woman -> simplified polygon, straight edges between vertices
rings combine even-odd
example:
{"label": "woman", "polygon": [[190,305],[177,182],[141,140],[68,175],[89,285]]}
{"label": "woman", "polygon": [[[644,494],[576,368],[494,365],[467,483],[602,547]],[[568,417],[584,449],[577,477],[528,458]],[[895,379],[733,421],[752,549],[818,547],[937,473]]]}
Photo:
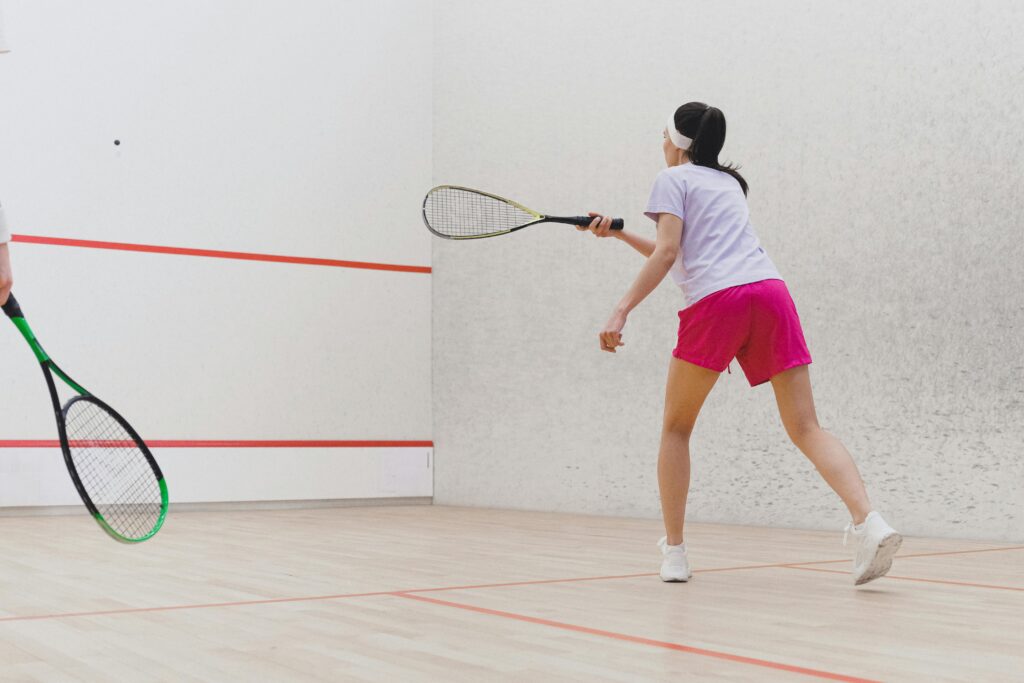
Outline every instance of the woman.
{"label": "woman", "polygon": [[597,214],[586,229],[599,237],[616,236],[648,259],[599,336],[602,350],[614,353],[623,343],[621,335],[629,314],[669,273],[682,290],[687,305],[680,313],[679,333],[668,375],[665,411],[658,465],[658,477],[666,535],[659,543],[664,557],[660,572],[663,581],[685,582],[691,577],[684,539],[684,516],[690,476],[689,439],[700,409],[722,371],[735,356],[752,386],[771,381],[786,432],[847,506],[853,520],[846,528],[859,542],[853,570],[854,584],[863,584],[886,574],[903,539],[871,507],[856,465],[841,442],[818,425],[807,367],[811,361],[793,302],[785,284],[752,230],[746,201],[747,183],[734,167],[721,165],[717,158],[725,142],[726,122],[721,110],[696,101],[680,106],[668,120],[663,147],[667,168],[658,173],[645,213],[658,224],[655,242],[626,231],[611,231],[611,219]]}

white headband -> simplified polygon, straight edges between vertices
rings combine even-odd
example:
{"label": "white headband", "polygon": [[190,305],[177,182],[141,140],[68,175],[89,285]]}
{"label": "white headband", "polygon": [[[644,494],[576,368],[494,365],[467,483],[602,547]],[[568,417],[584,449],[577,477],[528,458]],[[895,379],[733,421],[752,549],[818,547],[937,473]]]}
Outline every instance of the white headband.
{"label": "white headband", "polygon": [[676,129],[674,121],[674,114],[670,114],[668,119],[667,130],[670,139],[675,146],[683,150],[688,150],[692,142],[692,139],[683,135]]}

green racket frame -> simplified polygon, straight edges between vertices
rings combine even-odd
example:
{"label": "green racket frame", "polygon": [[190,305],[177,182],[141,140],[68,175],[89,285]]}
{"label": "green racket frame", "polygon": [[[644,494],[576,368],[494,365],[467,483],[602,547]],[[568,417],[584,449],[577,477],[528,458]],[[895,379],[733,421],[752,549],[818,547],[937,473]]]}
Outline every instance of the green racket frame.
{"label": "green racket frame", "polygon": [[[160,468],[145,442],[124,418],[111,407],[93,395],[69,376],[53,361],[40,344],[26,319],[17,301],[12,294],[2,308],[29,345],[41,366],[53,405],[62,453],[71,479],[80,497],[93,518],[102,529],[115,540],[123,543],[134,544],[147,540],[157,533],[164,523],[169,505],[167,485]],[[103,516],[90,496],[79,475],[72,456],[66,428],[67,409],[77,401],[87,401],[98,406],[111,416],[127,433],[133,440],[150,465],[156,478],[161,496],[161,506],[159,516],[153,528],[147,533],[139,537],[128,537],[115,530]],[[68,400],[62,408],[54,379],[54,374],[79,395]]]}

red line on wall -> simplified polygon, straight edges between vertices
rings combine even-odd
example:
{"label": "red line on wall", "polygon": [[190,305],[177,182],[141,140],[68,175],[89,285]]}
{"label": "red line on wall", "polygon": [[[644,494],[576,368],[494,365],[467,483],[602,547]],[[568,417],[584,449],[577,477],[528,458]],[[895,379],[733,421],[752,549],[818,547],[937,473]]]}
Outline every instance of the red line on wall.
{"label": "red line on wall", "polygon": [[317,258],[190,248],[137,244],[16,234],[11,237],[13,242],[98,249],[152,253],[256,261],[374,270],[416,273],[432,273],[431,267]]}
{"label": "red line on wall", "polygon": [[[153,448],[367,448],[390,447],[433,447],[433,442],[429,440],[146,440],[147,445]],[[59,440],[38,440],[22,439],[20,440],[0,440],[0,448],[60,448]]]}

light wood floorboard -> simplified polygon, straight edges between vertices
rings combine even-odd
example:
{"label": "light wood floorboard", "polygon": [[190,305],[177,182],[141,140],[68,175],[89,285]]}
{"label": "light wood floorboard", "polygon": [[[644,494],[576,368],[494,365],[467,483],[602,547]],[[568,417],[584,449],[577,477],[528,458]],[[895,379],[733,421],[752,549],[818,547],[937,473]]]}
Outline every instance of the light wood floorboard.
{"label": "light wood floorboard", "polygon": [[855,590],[846,575],[848,556],[837,533],[714,525],[688,526],[688,544],[696,575],[690,584],[663,584],[658,578],[658,521],[548,513],[418,506],[174,513],[160,536],[138,547],[110,542],[85,516],[0,518],[0,682],[214,681],[787,681],[791,680],[1016,681],[1023,680],[1024,547],[974,541],[907,539],[890,578]]}

